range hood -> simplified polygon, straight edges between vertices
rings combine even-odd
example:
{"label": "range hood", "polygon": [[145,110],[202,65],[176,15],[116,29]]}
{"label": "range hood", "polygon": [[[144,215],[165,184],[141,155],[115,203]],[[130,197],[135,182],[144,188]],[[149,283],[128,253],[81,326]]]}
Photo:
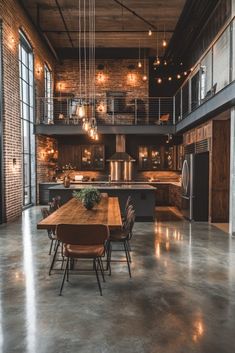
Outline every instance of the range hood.
{"label": "range hood", "polygon": [[110,173],[111,181],[131,181],[132,179],[133,170],[132,166],[135,161],[125,150],[125,135],[116,135],[116,151],[111,157],[108,161],[110,162]]}
{"label": "range hood", "polygon": [[135,161],[128,153],[124,152],[117,152],[113,154],[107,161],[111,162],[111,161],[128,162],[135,162]]}
{"label": "range hood", "polygon": [[125,145],[125,135],[116,135],[116,152],[106,161],[113,162],[111,161],[124,162],[135,162],[135,160],[124,150],[126,150]]}

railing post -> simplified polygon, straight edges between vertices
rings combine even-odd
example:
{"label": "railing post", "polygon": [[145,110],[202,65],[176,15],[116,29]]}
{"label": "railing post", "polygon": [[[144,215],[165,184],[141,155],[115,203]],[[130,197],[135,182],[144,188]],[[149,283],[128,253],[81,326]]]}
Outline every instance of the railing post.
{"label": "railing post", "polygon": [[173,102],[172,100],[173,108],[173,125],[177,124],[176,123],[175,110],[175,96],[173,96]]}
{"label": "railing post", "polygon": [[115,105],[114,102],[114,98],[112,98],[112,125],[115,125],[115,116],[114,109]]}
{"label": "railing post", "polygon": [[158,100],[159,115],[158,123],[160,124],[161,110],[160,112],[161,108],[160,98],[158,98],[159,102]]}
{"label": "railing post", "polygon": [[137,116],[138,111],[137,113],[138,108],[137,104],[137,100],[136,97],[134,102],[135,106],[135,113],[134,111],[135,117],[135,125],[137,125],[137,118],[138,114]]}

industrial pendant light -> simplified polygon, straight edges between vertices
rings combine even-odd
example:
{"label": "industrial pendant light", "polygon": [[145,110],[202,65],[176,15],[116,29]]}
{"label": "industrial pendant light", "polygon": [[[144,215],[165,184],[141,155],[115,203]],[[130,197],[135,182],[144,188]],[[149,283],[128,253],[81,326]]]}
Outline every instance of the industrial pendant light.
{"label": "industrial pendant light", "polygon": [[139,53],[138,57],[139,56],[138,64],[138,68],[141,68],[142,67],[141,58],[140,44],[140,40],[139,43],[139,48],[138,55]]}

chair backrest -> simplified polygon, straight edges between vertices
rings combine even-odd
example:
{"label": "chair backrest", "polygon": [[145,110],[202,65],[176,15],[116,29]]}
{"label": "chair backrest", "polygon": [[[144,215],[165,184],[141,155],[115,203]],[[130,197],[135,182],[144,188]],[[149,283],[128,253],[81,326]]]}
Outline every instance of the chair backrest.
{"label": "chair backrest", "polygon": [[127,210],[130,205],[132,205],[132,200],[131,196],[128,196],[125,207],[125,213],[127,213]]}
{"label": "chair backrest", "polygon": [[61,202],[61,197],[59,196],[54,197],[52,200],[53,201],[49,203],[50,209],[50,211],[51,213],[57,210],[60,206]]}
{"label": "chair backrest", "polygon": [[124,231],[128,233],[132,233],[133,227],[134,227],[135,219],[135,212],[133,208],[132,210],[130,210],[127,216],[126,222],[124,224]]}
{"label": "chair backrest", "polygon": [[56,229],[57,239],[63,243],[74,245],[97,245],[104,244],[109,237],[109,230],[108,226],[101,224],[59,224]]}
{"label": "chair backrest", "polygon": [[50,212],[48,208],[44,207],[42,209],[41,207],[41,212],[43,219],[47,218],[50,214]]}

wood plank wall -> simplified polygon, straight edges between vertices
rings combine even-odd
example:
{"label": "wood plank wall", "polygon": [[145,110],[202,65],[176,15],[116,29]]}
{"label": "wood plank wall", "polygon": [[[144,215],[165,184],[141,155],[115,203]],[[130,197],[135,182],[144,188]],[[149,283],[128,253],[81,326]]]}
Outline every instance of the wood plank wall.
{"label": "wood plank wall", "polygon": [[211,202],[211,221],[224,223],[229,221],[229,193],[230,171],[230,120],[220,120],[216,121],[213,121],[213,128],[212,151],[212,179]]}

